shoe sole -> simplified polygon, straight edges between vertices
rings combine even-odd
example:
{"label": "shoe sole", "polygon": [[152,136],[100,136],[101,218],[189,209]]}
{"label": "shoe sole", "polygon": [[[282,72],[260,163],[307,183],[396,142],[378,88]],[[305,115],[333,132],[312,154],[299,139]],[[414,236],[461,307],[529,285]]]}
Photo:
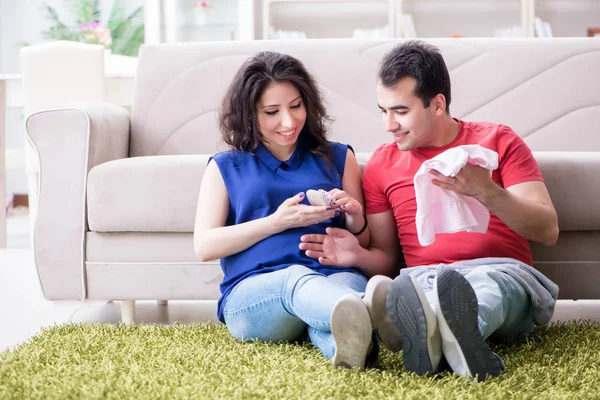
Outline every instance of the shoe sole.
{"label": "shoe sole", "polygon": [[478,307],[477,298],[469,282],[458,271],[443,268],[438,271],[434,286],[436,294],[436,306],[438,310],[438,323],[442,338],[442,349],[448,363],[454,372],[464,376],[477,377],[478,381],[483,381],[488,376],[497,376],[503,373],[504,369],[498,356],[492,351],[479,331],[478,320]]}
{"label": "shoe sole", "polygon": [[362,299],[358,296],[354,294],[346,294],[336,303],[333,309],[330,320],[331,331],[336,344],[336,351],[334,355],[332,363],[334,368],[343,367],[364,369],[365,362],[372,337],[372,328],[369,313]]}
{"label": "shoe sole", "polygon": [[[440,339],[435,315],[431,309],[422,290],[409,274],[398,278],[393,282],[388,295],[387,306],[389,315],[402,335],[403,360],[405,368],[419,375],[434,371],[438,366],[441,356],[441,350]],[[440,349],[436,351],[433,347]]]}
{"label": "shoe sole", "polygon": [[383,344],[392,352],[399,352],[402,348],[402,335],[390,317],[387,308],[387,295],[393,281],[389,277],[378,275],[371,278],[368,282],[363,300],[366,305],[369,312],[373,329]]}

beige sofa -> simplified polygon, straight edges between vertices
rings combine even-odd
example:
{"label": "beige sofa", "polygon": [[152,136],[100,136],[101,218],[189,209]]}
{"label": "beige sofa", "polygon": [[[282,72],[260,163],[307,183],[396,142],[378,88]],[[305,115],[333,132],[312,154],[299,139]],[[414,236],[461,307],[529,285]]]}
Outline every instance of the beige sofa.
{"label": "beige sofa", "polygon": [[[41,171],[39,209],[34,232],[35,259],[43,292],[48,300],[94,299],[99,300],[122,300],[124,322],[134,321],[134,300],[217,299],[222,275],[217,262],[200,263],[193,252],[192,235],[197,195],[208,156],[223,148],[218,139],[216,112],[223,94],[236,70],[248,56],[265,49],[286,52],[300,58],[317,78],[328,103],[328,109],[336,120],[331,129],[331,139],[352,144],[363,163],[378,145],[391,139],[383,130],[376,104],[375,82],[379,58],[398,41],[316,40],[308,41],[272,41],[147,45],[141,48],[131,117],[123,108],[106,104],[84,104],[36,113],[26,121],[28,136],[39,152]],[[535,153],[559,216],[561,232],[557,245],[550,248],[532,244],[535,266],[561,285],[561,298],[600,298],[600,73],[600,40],[584,38],[560,39],[442,39],[430,41],[440,47],[450,70],[453,85],[452,114],[458,118],[506,123],[520,134]]]}

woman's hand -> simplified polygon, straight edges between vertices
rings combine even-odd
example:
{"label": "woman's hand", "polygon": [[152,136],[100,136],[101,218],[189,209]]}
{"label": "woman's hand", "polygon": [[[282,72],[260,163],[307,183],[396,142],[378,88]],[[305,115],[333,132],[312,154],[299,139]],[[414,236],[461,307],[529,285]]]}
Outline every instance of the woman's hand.
{"label": "woman's hand", "polygon": [[319,223],[332,218],[339,214],[339,211],[329,206],[312,206],[299,204],[305,197],[304,193],[300,192],[296,196],[286,199],[271,216],[267,217],[272,219],[279,232],[292,228],[303,227]]}
{"label": "woman's hand", "polygon": [[338,209],[344,212],[348,215],[360,217],[362,219],[363,212],[363,208],[359,201],[358,201],[344,191],[336,188],[328,192],[328,194],[331,200],[331,205],[333,209]]}

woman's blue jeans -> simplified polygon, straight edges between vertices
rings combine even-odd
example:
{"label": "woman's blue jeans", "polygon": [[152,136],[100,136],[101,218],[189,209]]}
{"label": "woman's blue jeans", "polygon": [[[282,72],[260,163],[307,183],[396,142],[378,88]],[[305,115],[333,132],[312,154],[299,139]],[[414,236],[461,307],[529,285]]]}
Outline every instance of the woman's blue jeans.
{"label": "woman's blue jeans", "polygon": [[273,272],[255,275],[245,279],[235,286],[228,296],[223,313],[226,325],[233,336],[241,340],[258,340],[268,342],[295,341],[303,337],[307,329],[310,340],[326,357],[331,358],[335,353],[335,343],[330,328],[331,313],[336,302],[347,293],[355,293],[362,296],[366,287],[367,279],[356,271],[350,270],[326,276],[301,265],[293,265],[287,268]]}

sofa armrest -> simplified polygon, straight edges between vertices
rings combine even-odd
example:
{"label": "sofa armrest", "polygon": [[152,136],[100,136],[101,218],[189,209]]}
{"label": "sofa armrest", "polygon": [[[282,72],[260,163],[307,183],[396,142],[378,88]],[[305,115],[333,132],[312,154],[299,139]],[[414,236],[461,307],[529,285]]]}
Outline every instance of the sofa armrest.
{"label": "sofa armrest", "polygon": [[49,300],[65,300],[82,299],[86,298],[85,271],[85,233],[87,229],[85,198],[88,171],[95,166],[108,161],[129,157],[130,118],[126,110],[116,105],[101,103],[70,104],[67,108],[41,111],[33,114],[26,121],[27,138],[37,151],[40,169],[38,210],[34,227],[33,242],[35,261],[44,296]]}

